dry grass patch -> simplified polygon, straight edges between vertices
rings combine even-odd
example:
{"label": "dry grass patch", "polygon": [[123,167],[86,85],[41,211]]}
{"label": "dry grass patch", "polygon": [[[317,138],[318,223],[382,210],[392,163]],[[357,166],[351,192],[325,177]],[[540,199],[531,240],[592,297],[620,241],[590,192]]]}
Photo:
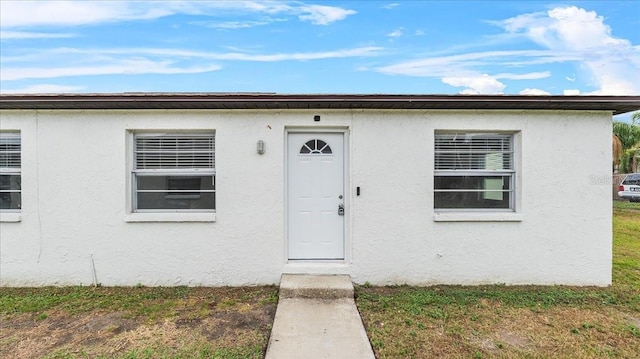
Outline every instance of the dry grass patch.
{"label": "dry grass patch", "polygon": [[277,287],[236,288],[103,288],[74,287],[70,288],[0,288],[0,357],[23,358],[261,358],[265,352],[277,302]]}

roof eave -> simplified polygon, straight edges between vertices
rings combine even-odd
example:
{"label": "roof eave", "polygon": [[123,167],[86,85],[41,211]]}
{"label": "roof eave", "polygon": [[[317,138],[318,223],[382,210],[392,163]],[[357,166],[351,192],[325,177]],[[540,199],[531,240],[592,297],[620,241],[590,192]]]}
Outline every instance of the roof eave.
{"label": "roof eave", "polygon": [[442,109],[531,110],[578,110],[611,111],[614,115],[634,111],[640,109],[640,96],[539,96],[517,95],[428,95],[350,94],[285,94],[263,93],[126,93],[122,94],[16,94],[0,95],[0,109],[65,109],[69,110],[94,109],[366,109],[421,109],[425,110]]}

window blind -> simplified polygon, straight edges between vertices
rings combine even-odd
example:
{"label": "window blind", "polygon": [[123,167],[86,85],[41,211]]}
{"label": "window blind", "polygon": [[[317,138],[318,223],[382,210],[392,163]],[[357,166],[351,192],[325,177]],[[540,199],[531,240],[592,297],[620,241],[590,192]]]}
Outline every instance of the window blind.
{"label": "window blind", "polygon": [[435,170],[513,170],[513,151],[512,136],[504,134],[468,133],[435,134]]}
{"label": "window blind", "polygon": [[19,133],[0,133],[0,168],[21,168],[21,139]]}
{"label": "window blind", "polygon": [[164,135],[135,135],[135,143],[134,162],[137,169],[192,169],[196,168],[215,169],[215,140],[213,134],[205,135],[196,134],[192,135]]}

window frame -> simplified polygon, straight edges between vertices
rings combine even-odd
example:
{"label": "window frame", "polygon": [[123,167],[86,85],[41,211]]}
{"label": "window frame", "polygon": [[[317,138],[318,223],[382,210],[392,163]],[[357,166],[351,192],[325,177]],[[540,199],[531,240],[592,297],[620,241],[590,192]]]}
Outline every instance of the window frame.
{"label": "window frame", "polygon": [[[22,134],[20,130],[2,130],[0,133],[0,137],[17,137],[18,141],[19,167],[14,167],[10,166],[4,167],[0,167],[0,175],[19,176],[20,188],[17,190],[3,190],[2,193],[18,193],[20,205],[20,208],[8,208],[6,209],[0,208],[0,212],[4,214],[20,214],[22,211],[23,198],[22,193],[22,159],[23,155],[22,140]],[[6,221],[4,217],[2,221]]]}
{"label": "window frame", "polygon": [[[519,173],[519,131],[473,130],[436,130],[434,134],[433,157],[434,162],[433,169],[433,208],[436,220],[468,221],[497,220],[501,221],[508,220],[521,220],[520,216],[514,216],[518,211],[518,200],[520,192]],[[438,135],[460,135],[464,136],[473,135],[494,135],[502,137],[508,136],[510,148],[509,150],[495,153],[509,153],[510,168],[506,169],[447,169],[441,170],[437,169],[436,157],[439,152],[436,150]],[[446,208],[437,208],[435,198],[437,193],[467,192],[472,193],[476,191],[479,195],[488,191],[481,189],[462,189],[456,190],[436,189],[436,177],[468,177],[470,176],[483,178],[498,177],[508,177],[508,189],[500,192],[509,194],[509,201],[508,208],[476,208],[472,207]]]}
{"label": "window frame", "polygon": [[[128,132],[130,145],[128,151],[130,162],[128,173],[130,177],[130,188],[128,196],[130,205],[129,216],[125,219],[130,222],[165,221],[215,221],[216,205],[216,200],[214,196],[213,208],[197,209],[176,208],[158,209],[138,209],[138,194],[142,191],[138,190],[138,178],[160,176],[170,178],[175,177],[190,178],[202,177],[211,178],[212,190],[199,189],[198,193],[211,193],[216,194],[216,180],[215,157],[216,152],[215,143],[215,130],[197,130],[143,131],[132,130]],[[141,137],[162,137],[160,136],[175,137],[201,137],[212,138],[213,144],[211,152],[212,160],[212,168],[151,168],[142,169],[137,167],[137,139]],[[182,199],[193,199],[194,190],[189,189],[189,196]],[[168,192],[168,190],[143,190],[143,192]],[[174,188],[171,192],[179,191]],[[172,199],[181,199],[176,196]]]}

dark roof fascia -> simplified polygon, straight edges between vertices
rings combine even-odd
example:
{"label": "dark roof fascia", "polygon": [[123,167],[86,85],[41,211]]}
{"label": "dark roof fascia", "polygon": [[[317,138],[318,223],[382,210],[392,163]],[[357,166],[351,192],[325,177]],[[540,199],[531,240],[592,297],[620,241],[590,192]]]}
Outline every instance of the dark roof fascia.
{"label": "dark roof fascia", "polygon": [[611,111],[614,115],[634,111],[640,109],[640,96],[540,96],[518,95],[394,95],[372,94],[363,95],[351,94],[342,95],[334,94],[300,94],[296,95],[265,93],[125,93],[123,94],[12,94],[0,95],[0,109],[18,109],[22,110],[43,109],[87,110],[114,109],[319,109],[399,109],[441,110],[562,110]]}

